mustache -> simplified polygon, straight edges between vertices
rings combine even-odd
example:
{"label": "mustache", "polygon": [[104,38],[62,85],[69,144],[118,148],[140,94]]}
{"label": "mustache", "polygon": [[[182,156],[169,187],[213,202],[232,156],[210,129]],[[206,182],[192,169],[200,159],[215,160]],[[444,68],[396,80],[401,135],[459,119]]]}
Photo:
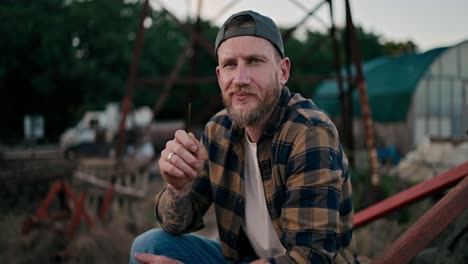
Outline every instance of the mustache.
{"label": "mustache", "polygon": [[232,95],[232,94],[241,92],[249,94],[256,94],[253,88],[245,86],[246,87],[234,87],[230,88],[227,92],[228,95]]}

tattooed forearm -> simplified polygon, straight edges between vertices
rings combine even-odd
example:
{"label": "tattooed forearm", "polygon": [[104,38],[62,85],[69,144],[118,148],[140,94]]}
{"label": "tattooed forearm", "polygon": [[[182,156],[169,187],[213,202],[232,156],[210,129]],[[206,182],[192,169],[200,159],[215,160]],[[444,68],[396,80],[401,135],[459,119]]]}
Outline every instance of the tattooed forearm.
{"label": "tattooed forearm", "polygon": [[193,217],[193,213],[191,200],[189,195],[183,196],[177,196],[170,188],[166,188],[166,190],[162,193],[159,204],[157,210],[165,228],[168,232],[176,234],[181,233],[189,226],[192,221]]}

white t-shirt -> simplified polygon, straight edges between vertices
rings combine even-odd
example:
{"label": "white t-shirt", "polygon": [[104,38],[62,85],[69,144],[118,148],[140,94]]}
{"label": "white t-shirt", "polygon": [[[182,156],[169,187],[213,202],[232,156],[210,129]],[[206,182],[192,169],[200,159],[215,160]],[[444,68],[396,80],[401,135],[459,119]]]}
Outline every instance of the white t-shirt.
{"label": "white t-shirt", "polygon": [[258,257],[263,258],[268,258],[280,254],[284,254],[286,250],[279,240],[274,228],[267,208],[262,180],[258,164],[257,154],[257,144],[250,142],[246,134],[245,155],[245,197],[246,201],[245,212],[245,219],[242,225],[251,244]]}

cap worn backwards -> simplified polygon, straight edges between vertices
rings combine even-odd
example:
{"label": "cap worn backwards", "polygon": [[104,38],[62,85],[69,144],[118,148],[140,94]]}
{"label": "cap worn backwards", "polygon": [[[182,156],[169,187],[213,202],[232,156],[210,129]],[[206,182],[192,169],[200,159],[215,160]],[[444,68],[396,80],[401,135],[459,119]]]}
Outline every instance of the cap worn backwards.
{"label": "cap worn backwards", "polygon": [[[284,52],[284,48],[282,39],[281,34],[277,26],[271,18],[262,15],[254,11],[248,10],[249,11],[244,11],[234,14],[227,19],[220,29],[217,35],[215,43],[215,54],[216,58],[218,49],[222,42],[230,38],[241,36],[254,36],[263,38],[271,42],[278,51],[283,59],[285,57]],[[239,16],[249,16],[252,20],[253,24],[248,26],[240,26],[227,28],[227,24],[228,25]]]}

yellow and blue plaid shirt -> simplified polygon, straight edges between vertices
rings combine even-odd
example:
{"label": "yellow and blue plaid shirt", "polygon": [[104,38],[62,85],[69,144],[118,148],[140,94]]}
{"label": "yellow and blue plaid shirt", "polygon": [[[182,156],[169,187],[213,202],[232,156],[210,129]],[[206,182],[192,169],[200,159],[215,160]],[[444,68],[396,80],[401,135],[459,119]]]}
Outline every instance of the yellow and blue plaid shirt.
{"label": "yellow and blue plaid shirt", "polygon": [[[269,259],[271,263],[356,263],[353,239],[353,222],[352,191],[347,159],[340,144],[337,129],[330,120],[312,101],[297,94],[291,94],[287,87],[283,87],[278,104],[257,145],[257,156],[261,173],[267,206],[275,231],[287,252]],[[185,228],[185,232],[195,231],[203,227],[203,217],[210,205],[214,203],[223,256],[235,261],[240,259],[239,248],[239,235],[245,212],[244,178],[249,176],[244,174],[244,148],[245,130],[235,129],[225,109],[214,116],[206,126],[202,142],[208,154],[204,172],[194,183],[191,195],[195,216],[190,226]]]}

